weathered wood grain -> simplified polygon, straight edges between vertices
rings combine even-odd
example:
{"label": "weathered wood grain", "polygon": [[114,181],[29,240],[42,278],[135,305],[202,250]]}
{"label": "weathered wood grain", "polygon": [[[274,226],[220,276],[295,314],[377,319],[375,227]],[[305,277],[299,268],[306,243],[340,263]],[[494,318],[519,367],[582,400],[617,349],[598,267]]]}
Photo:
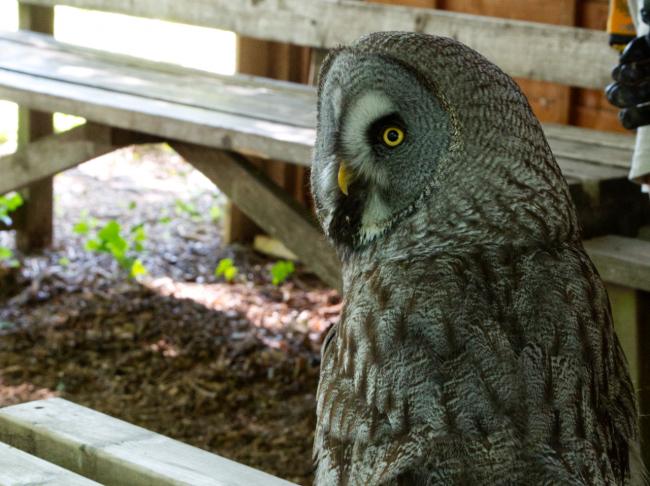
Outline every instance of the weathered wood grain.
{"label": "weathered wood grain", "polygon": [[592,239],[584,242],[584,246],[603,279],[607,282],[650,292],[650,242],[638,239],[612,235]]}
{"label": "weathered wood grain", "polygon": [[32,108],[74,114],[95,122],[125,129],[138,131],[166,138],[182,139],[191,142],[241,152],[266,158],[273,158],[307,166],[311,163],[311,152],[315,136],[315,129],[297,127],[204,108],[193,107],[173,102],[117,92],[108,92],[104,89],[82,86],[76,84],[3,70],[0,65],[0,97]]}
{"label": "weathered wood grain", "polygon": [[328,48],[347,43],[368,32],[391,30],[416,31],[452,37],[476,49],[513,76],[549,81],[581,87],[601,88],[609,81],[611,66],[616,65],[616,54],[607,46],[607,34],[600,31],[493,18],[434,10],[359,2],[351,0],[285,0],[281,2],[216,0],[140,0],[136,2],[129,0],[27,0],[30,4],[51,6],[57,4],[107,11],[230,30],[246,36],[320,48]]}
{"label": "weathered wood grain", "polygon": [[90,480],[66,470],[0,442],[0,486],[33,486],[37,485],[48,486],[100,486],[97,482]]}
{"label": "weathered wood grain", "polygon": [[207,452],[59,398],[55,398],[22,404],[0,409],[0,440],[17,448],[109,486],[181,486],[248,486],[252,485],[291,486],[289,482]]}
{"label": "weathered wood grain", "polygon": [[110,141],[110,128],[90,124],[74,128],[64,133],[47,136],[18,149],[15,153],[0,158],[0,194],[19,189],[27,185],[51,176],[99,156],[117,149]]}
{"label": "weathered wood grain", "polygon": [[341,289],[340,263],[335,251],[326,240],[313,218],[304,207],[300,206],[287,194],[238,154],[219,151],[204,147],[182,143],[172,142],[171,146],[186,160],[202,172],[220,188],[242,211],[271,236],[278,239],[328,285]]}

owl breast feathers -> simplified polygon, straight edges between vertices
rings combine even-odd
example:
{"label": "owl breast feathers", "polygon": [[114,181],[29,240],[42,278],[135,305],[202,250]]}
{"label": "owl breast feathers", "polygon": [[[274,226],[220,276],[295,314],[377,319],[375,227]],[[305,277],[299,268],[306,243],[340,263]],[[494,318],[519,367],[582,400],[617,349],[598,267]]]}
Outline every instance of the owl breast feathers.
{"label": "owl breast feathers", "polygon": [[614,332],[606,291],[581,243],[579,227],[566,184],[527,101],[510,78],[478,53],[451,39],[411,33],[385,32],[372,34],[331,53],[322,66],[319,91],[317,139],[312,170],[312,189],[319,221],[342,259],[345,305],[340,321],[329,333],[323,346],[314,449],[317,485],[367,485],[544,484],[595,485],[644,484],[644,471],[639,458],[636,402],[625,359]]}

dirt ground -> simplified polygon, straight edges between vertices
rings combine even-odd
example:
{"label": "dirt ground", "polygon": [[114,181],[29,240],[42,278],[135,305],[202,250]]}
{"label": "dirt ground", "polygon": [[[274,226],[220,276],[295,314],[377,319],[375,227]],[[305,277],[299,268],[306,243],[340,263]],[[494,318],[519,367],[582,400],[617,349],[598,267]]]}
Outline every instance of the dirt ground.
{"label": "dirt ground", "polygon": [[[312,476],[311,453],[320,344],[327,329],[339,318],[340,296],[300,268],[280,287],[272,285],[269,269],[274,260],[261,256],[242,246],[223,247],[217,220],[225,201],[214,187],[164,146],[129,148],[66,172],[55,179],[56,245],[44,255],[22,259],[22,268],[14,272],[0,271],[0,406],[57,395],[298,483],[310,485]],[[147,237],[140,257],[149,274],[132,280],[109,255],[89,252],[83,245],[93,235],[79,235],[72,230],[79,221],[100,226],[113,218],[125,229],[142,224]],[[239,271],[232,284],[213,274],[221,258],[232,258]],[[11,233],[0,234],[0,244],[13,245]]]}

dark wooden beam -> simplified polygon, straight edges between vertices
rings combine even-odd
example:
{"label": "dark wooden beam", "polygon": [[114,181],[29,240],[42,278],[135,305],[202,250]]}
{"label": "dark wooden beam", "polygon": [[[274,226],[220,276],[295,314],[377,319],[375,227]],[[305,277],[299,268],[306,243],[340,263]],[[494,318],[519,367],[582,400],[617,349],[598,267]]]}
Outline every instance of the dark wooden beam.
{"label": "dark wooden beam", "polygon": [[[23,196],[26,201],[24,219],[18,229],[16,236],[16,245],[21,251],[28,253],[46,248],[51,245],[53,237],[53,181],[51,177],[46,177],[32,184],[24,189]],[[18,141],[19,147],[24,147],[31,142],[51,134],[53,130],[52,114],[28,110],[21,106],[19,113],[19,126]],[[44,33],[53,34],[54,22],[54,9],[50,7],[30,6],[19,3],[19,28],[27,30],[31,30]]]}

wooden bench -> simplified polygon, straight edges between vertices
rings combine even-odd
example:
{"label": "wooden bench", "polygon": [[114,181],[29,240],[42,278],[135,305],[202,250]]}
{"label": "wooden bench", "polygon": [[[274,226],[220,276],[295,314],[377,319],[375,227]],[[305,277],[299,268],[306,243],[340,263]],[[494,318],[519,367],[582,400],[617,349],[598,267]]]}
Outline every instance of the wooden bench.
{"label": "wooden bench", "polygon": [[[332,250],[324,241],[311,216],[237,154],[258,156],[308,166],[315,135],[315,90],[311,87],[246,76],[219,76],[175,66],[149,62],[63,44],[47,36],[26,32],[0,34],[0,96],[39,111],[74,113],[93,122],[65,133],[46,137],[0,160],[4,176],[0,181],[0,193],[19,188],[127,144],[141,141],[166,140],[182,155],[218,185],[220,189],[271,235],[279,239],[327,283],[338,287],[338,261]],[[589,234],[597,234],[600,228],[615,228],[620,222],[616,212],[597,211],[599,200],[589,192],[603,181],[625,179],[633,148],[633,137],[557,125],[546,125],[546,134],[560,165],[576,196],[577,205]],[[643,199],[632,191],[625,200]]]}
{"label": "wooden bench", "polygon": [[291,486],[292,483],[125,422],[58,398],[25,403],[0,409],[0,486],[15,486],[41,484],[76,486],[100,484],[111,486],[249,486],[254,485],[277,486]]}
{"label": "wooden bench", "polygon": [[[64,169],[127,144],[156,140],[168,141],[174,149],[216,183],[218,187],[267,232],[280,240],[328,284],[339,286],[338,261],[309,214],[247,161],[248,155],[308,166],[315,133],[315,93],[313,88],[246,76],[225,77],[66,45],[42,35],[22,32],[0,34],[0,96],[39,112],[61,111],[85,117],[91,123],[68,132],[43,138],[0,160],[0,192],[33,185]],[[249,2],[185,0],[22,0],[22,5],[43,8],[41,15],[55,5],[66,5],[232,30],[242,35],[324,49],[348,42],[364,33],[379,30],[407,30],[452,36],[481,52],[512,75],[581,87],[601,89],[609,80],[609,72],[617,57],[608,47],[605,32],[452,13],[442,11],[371,4],[350,0],[286,0],[282,2]],[[644,369],[649,361],[640,359],[645,326],[641,326],[650,291],[650,242],[612,234],[632,236],[642,224],[648,224],[648,199],[625,180],[633,147],[633,137],[573,127],[546,124],[545,133],[571,188],[587,238],[586,247],[607,282],[618,330],[631,363],[635,384],[645,391],[650,371]],[[25,23],[34,30],[48,30],[35,21]],[[35,125],[34,138],[45,133]],[[39,194],[37,186],[30,194]]]}
{"label": "wooden bench", "polygon": [[101,484],[90,480],[12,447],[0,442],[0,486],[22,486],[45,485],[96,486]]}

